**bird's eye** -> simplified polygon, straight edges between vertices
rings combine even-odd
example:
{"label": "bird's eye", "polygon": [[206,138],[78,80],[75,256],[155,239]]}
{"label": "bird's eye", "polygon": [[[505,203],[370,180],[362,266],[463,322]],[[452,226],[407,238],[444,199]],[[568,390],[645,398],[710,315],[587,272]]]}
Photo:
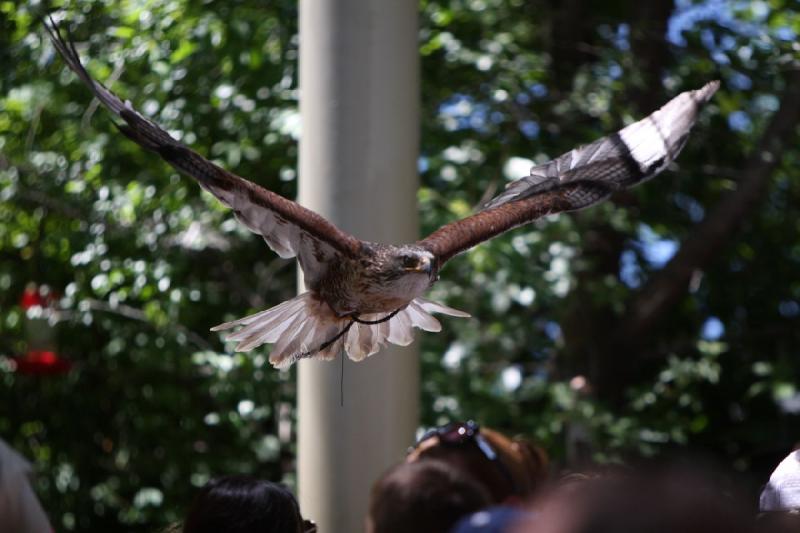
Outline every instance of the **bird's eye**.
{"label": "bird's eye", "polygon": [[412,268],[417,266],[418,264],[418,259],[413,256],[407,255],[402,257],[402,264],[404,268]]}

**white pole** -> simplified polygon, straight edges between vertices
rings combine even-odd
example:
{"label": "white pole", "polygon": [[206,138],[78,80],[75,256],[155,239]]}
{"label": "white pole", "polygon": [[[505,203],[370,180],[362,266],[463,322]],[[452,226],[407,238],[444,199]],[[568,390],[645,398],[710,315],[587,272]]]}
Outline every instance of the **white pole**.
{"label": "white pole", "polygon": [[[419,103],[417,2],[406,0],[300,0],[300,108],[302,120],[299,169],[299,202],[323,215],[344,230],[366,240],[393,243],[413,242],[419,236],[416,209]],[[388,347],[360,364],[345,361],[344,406],[340,405],[340,362],[301,361],[298,366],[298,480],[301,511],[327,533],[353,533],[362,530],[371,485],[386,468],[401,460],[418,424],[419,366],[417,347],[404,348]]]}

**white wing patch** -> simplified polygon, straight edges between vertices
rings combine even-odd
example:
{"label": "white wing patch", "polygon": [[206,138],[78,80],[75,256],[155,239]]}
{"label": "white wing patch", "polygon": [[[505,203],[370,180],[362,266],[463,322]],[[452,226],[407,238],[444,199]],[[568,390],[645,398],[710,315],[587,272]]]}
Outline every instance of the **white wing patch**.
{"label": "white wing patch", "polygon": [[701,89],[682,93],[647,117],[624,128],[616,133],[600,139],[588,145],[571,150],[556,159],[532,168],[529,176],[510,183],[505,191],[486,204],[483,209],[488,209],[555,189],[567,183],[584,182],[591,183],[584,194],[576,194],[576,209],[586,207],[603,199],[613,192],[648,180],[666,168],[677,156],[685,144],[691,129],[698,117],[702,105],[709,100],[719,87],[719,82],[710,82]]}
{"label": "white wing patch", "polygon": [[224,190],[204,182],[199,182],[202,187],[216,197],[225,205],[233,210],[236,219],[251,231],[262,236],[267,245],[282,258],[286,259],[297,256],[299,262],[304,274],[304,278],[309,285],[314,284],[324,275],[326,264],[337,256],[337,251],[330,245],[316,238],[298,226],[287,221],[270,209],[253,203],[245,196],[245,192]]}

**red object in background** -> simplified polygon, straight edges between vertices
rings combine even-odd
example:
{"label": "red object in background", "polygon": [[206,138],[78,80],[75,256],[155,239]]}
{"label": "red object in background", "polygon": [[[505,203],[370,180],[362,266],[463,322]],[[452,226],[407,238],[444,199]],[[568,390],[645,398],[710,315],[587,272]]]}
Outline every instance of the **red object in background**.
{"label": "red object in background", "polygon": [[18,373],[32,375],[53,375],[66,373],[72,368],[72,362],[59,356],[56,352],[50,351],[29,351],[23,356],[14,358],[16,365],[16,370]]}
{"label": "red object in background", "polygon": [[[16,373],[32,375],[54,375],[67,373],[72,368],[72,362],[60,356],[57,352],[55,346],[55,326],[49,321],[51,314],[55,312],[56,296],[45,286],[40,287],[32,283],[27,285],[20,299],[20,305],[25,312],[26,330],[26,335],[28,343],[28,351],[22,356],[13,357]],[[28,311],[36,306],[41,307],[41,312],[37,315],[30,315]]]}
{"label": "red object in background", "polygon": [[28,285],[24,291],[20,300],[20,304],[22,308],[26,311],[30,308],[34,306],[42,306],[44,303],[43,299],[40,295],[35,285]]}

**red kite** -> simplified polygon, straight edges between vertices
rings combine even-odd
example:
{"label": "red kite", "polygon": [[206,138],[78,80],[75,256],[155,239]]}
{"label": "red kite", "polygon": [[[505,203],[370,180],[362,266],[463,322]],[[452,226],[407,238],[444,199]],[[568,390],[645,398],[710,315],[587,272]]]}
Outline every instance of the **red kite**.
{"label": "red kite", "polygon": [[586,208],[608,198],[612,193],[642,183],[664,170],[682,149],[702,107],[718,89],[720,83],[714,80],[698,90],[683,92],[649,116],[613,134],[531,169],[529,176],[516,180],[475,214],[446,225],[418,242],[400,245],[366,242],[346,233],[313,211],[221,168],[177,140],[101,84],[93,80],[82,65],[73,44],[63,38],[52,18],[45,26],[57,51],[104,106],[123,120],[118,129],[141,147],[152,151],[181,172],[195,179],[201,186],[234,211],[236,218],[252,231],[261,235],[271,249],[284,258],[296,256],[305,276],[308,291],[267,310],[214,327],[214,331],[243,327],[226,338],[238,342],[236,349],[244,352],[266,343],[275,343],[269,359],[275,367],[285,367],[302,358],[333,359],[342,349],[357,362],[377,352],[387,342],[403,346],[413,342],[413,327],[435,332],[442,328],[432,313],[463,317],[470,315],[421,297],[437,279],[444,262],[480,243],[546,215]]}

